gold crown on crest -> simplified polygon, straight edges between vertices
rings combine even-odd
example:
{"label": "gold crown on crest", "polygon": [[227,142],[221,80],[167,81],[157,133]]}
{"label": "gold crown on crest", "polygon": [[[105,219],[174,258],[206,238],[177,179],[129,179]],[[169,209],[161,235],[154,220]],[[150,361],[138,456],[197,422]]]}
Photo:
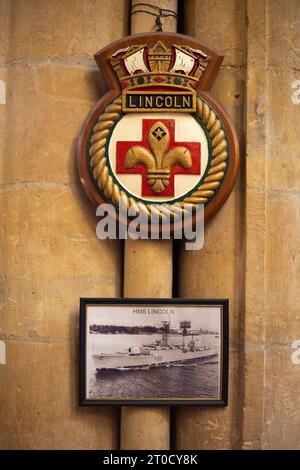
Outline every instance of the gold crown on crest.
{"label": "gold crown on crest", "polygon": [[160,40],[152,47],[145,45],[136,45],[117,50],[110,58],[110,62],[119,80],[123,90],[134,89],[146,87],[172,87],[196,90],[200,79],[205,71],[210,60],[210,57],[202,51],[188,46],[184,46],[174,45],[169,48]]}

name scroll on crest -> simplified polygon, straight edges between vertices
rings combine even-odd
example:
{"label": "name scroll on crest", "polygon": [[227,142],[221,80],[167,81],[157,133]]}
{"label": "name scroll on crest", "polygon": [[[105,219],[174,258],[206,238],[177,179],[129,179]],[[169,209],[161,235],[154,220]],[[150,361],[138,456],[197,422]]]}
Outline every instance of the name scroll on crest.
{"label": "name scroll on crest", "polygon": [[154,205],[165,214],[170,205],[179,206],[204,204],[206,221],[224,204],[232,189],[237,175],[239,161],[238,142],[235,129],[223,106],[212,97],[208,90],[222,61],[223,57],[197,40],[183,35],[164,33],[153,33],[131,36],[117,41],[94,55],[109,90],[96,104],[87,119],[79,140],[77,155],[80,178],[88,197],[97,205],[109,200],[118,209],[121,197],[127,207],[135,206],[150,216]]}

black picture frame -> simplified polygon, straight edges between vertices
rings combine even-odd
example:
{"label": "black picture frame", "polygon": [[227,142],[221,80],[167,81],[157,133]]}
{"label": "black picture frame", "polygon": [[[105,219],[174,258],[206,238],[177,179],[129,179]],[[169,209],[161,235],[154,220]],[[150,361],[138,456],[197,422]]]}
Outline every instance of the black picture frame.
{"label": "black picture frame", "polygon": [[[145,299],[119,298],[121,299],[103,298],[80,298],[79,357],[79,406],[96,406],[117,405],[136,406],[140,405],[145,406],[175,405],[186,406],[190,405],[205,406],[227,406],[228,402],[228,380],[229,346],[229,299],[223,299]],[[133,306],[133,308],[153,308],[157,307],[164,308],[191,306],[202,308],[220,307],[219,352],[219,365],[218,369],[219,393],[217,397],[171,397],[164,398],[147,397],[129,398],[105,396],[89,398],[87,392],[88,385],[87,378],[87,331],[88,311],[89,307],[98,307],[106,306],[111,309],[114,306]],[[98,356],[94,354],[92,357]]]}

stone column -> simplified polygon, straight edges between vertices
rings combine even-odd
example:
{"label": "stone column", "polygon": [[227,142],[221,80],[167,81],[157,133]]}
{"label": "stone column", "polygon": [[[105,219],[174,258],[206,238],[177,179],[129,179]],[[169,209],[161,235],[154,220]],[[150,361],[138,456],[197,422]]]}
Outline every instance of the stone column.
{"label": "stone column", "polygon": [[221,409],[194,407],[178,408],[176,415],[176,446],[180,449],[223,449],[238,448],[240,444],[240,418],[242,410],[242,399],[241,401],[243,369],[239,352],[243,318],[244,272],[243,251],[244,210],[243,201],[243,181],[244,169],[243,140],[245,61],[246,8],[244,0],[186,0],[184,4],[185,8],[185,33],[201,40],[225,55],[224,61],[219,70],[211,91],[212,95],[226,107],[237,129],[241,145],[241,169],[239,178],[231,195],[225,204],[213,219],[205,225],[205,247],[199,251],[185,251],[182,243],[179,276],[179,297],[202,298],[230,298],[230,363],[229,386],[229,407]]}
{"label": "stone column", "polygon": [[299,354],[300,336],[300,197],[299,189],[300,171],[299,149],[300,118],[300,59],[299,36],[300,9],[298,0],[279,0],[271,1],[247,0],[248,27],[247,32],[247,137],[245,254],[246,258],[245,279],[245,308],[244,387],[242,428],[243,448],[248,449],[300,449],[300,396],[299,392],[300,374]]}
{"label": "stone column", "polygon": [[82,191],[76,170],[75,155],[76,140],[88,112],[102,93],[98,70],[92,55],[101,48],[126,34],[127,2],[112,0],[108,2],[88,0],[58,0],[46,1],[0,0],[0,79],[6,83],[6,105],[0,99],[0,199],[1,209],[0,238],[1,260],[0,297],[0,339],[6,343],[6,365],[0,364],[0,449],[116,449],[118,435],[116,410],[112,407],[96,408],[78,408],[78,321],[79,297],[118,297],[121,292],[119,241],[98,241],[95,231],[96,224],[95,211]]}
{"label": "stone column", "polygon": [[227,409],[181,409],[177,415],[177,444],[178,448],[229,449],[235,448],[256,449],[299,449],[300,436],[299,354],[300,325],[299,244],[300,218],[299,180],[300,176],[299,149],[300,75],[299,32],[300,10],[298,1],[269,0],[228,1],[186,0],[186,32],[199,37],[227,55],[212,89],[213,94],[225,104],[236,124],[242,146],[240,179],[231,197],[215,218],[206,227],[204,249],[198,253],[181,253],[180,296],[230,297],[230,354],[229,405]]}
{"label": "stone column", "polygon": [[[142,240],[134,241],[128,239],[125,243],[124,276],[124,297],[172,297],[172,241],[164,240]],[[121,418],[121,449],[168,449],[170,444],[170,412],[168,407],[122,407]],[[144,13],[137,13],[132,16],[131,33],[152,32],[156,30],[155,17]],[[151,0],[151,4],[177,11],[177,0]],[[163,19],[164,31],[176,32],[176,18]],[[140,1],[134,0],[133,4]]]}

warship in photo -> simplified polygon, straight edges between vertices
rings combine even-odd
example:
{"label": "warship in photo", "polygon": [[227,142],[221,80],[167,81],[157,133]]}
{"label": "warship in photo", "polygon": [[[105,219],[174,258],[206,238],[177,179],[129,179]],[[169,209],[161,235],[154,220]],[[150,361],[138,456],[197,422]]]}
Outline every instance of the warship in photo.
{"label": "warship in photo", "polygon": [[[216,356],[217,352],[213,346],[204,345],[201,341],[201,335],[199,331],[191,331],[191,321],[181,321],[178,330],[171,330],[171,325],[169,321],[163,321],[161,329],[161,337],[150,344],[143,344],[140,346],[131,346],[125,349],[115,352],[109,353],[92,353],[92,357],[94,372],[101,372],[101,370],[128,370],[142,368],[160,367],[175,364],[183,364],[202,359]],[[173,342],[169,340],[175,335],[179,340]]]}

